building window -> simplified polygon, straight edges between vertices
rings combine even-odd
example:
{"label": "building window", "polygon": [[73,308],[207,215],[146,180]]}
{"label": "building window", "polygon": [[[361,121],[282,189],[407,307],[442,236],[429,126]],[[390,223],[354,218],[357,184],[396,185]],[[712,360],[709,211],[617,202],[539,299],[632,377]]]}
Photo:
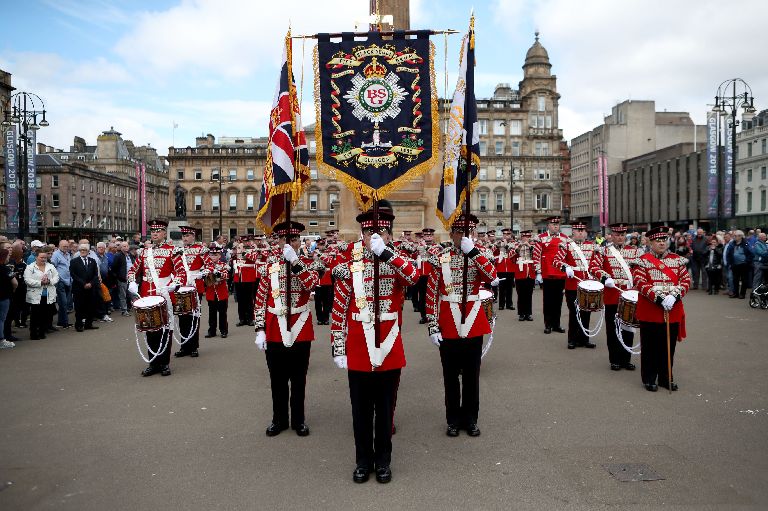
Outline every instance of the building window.
{"label": "building window", "polygon": [[316,211],[318,208],[318,194],[316,193],[310,193],[309,196],[309,207],[310,211]]}
{"label": "building window", "polygon": [[752,143],[750,142],[748,143],[747,144],[747,157],[751,157],[752,155]]}
{"label": "building window", "polygon": [[217,195],[213,195],[212,198],[212,210],[214,211],[218,211],[219,209],[219,196]]}
{"label": "building window", "polygon": [[211,172],[211,181],[219,181],[220,172],[219,169],[212,169]]}
{"label": "building window", "polygon": [[739,206],[738,208],[739,202],[739,195],[740,194],[736,193],[734,198],[735,200],[733,205],[734,213],[734,214],[739,212]]}
{"label": "building window", "polygon": [[236,181],[237,179],[237,170],[235,169],[230,169],[229,172],[229,181]]}
{"label": "building window", "polygon": [[229,211],[236,211],[237,209],[237,194],[233,193],[229,195]]}
{"label": "building window", "polygon": [[329,227],[334,227],[336,226],[336,222],[332,220],[328,222]]}
{"label": "building window", "polygon": [[313,168],[310,168],[310,175],[311,179],[316,179],[318,178],[318,174],[317,169]]}
{"label": "building window", "polygon": [[52,215],[52,226],[55,227],[59,227],[60,225],[60,219],[59,215]]}
{"label": "building window", "polygon": [[94,191],[94,184],[92,181],[90,184],[90,192],[93,193]]}
{"label": "building window", "polygon": [[194,172],[194,179],[199,181],[202,180],[202,172],[200,169],[196,169]]}
{"label": "building window", "polygon": [[312,227],[317,227],[318,225],[318,221],[316,220],[310,220],[309,222],[309,226]]}
{"label": "building window", "polygon": [[107,205],[107,212],[111,213],[112,212],[111,201],[109,201]]}
{"label": "building window", "polygon": [[502,141],[496,141],[495,144],[495,155],[503,155],[503,147],[504,145]]}
{"label": "building window", "polygon": [[752,182],[752,169],[748,169],[747,172],[747,182]]}
{"label": "building window", "polygon": [[500,212],[504,210],[504,192],[498,191],[496,193],[495,191],[496,201],[496,212]]}
{"label": "building window", "polygon": [[535,145],[535,156],[549,156],[549,143],[545,142],[536,142]]}
{"label": "building window", "polygon": [[486,156],[487,154],[487,143],[483,141],[480,141],[479,144],[479,152],[480,156]]}
{"label": "building window", "polygon": [[255,233],[255,228],[253,227],[247,227],[246,230],[246,234],[250,235],[254,235]]}
{"label": "building window", "polygon": [[330,192],[332,193],[329,193],[329,210],[333,211],[335,209],[334,207],[334,203],[339,201],[339,198],[338,193],[334,192]]}
{"label": "building window", "polygon": [[751,191],[748,191],[747,194],[747,212],[751,212],[752,210],[752,197],[753,195]]}
{"label": "building window", "polygon": [[37,208],[41,208],[42,206],[42,200],[43,196],[41,195],[36,195],[36,206]]}
{"label": "building window", "polygon": [[42,177],[40,176],[36,176],[35,185],[36,189],[41,189],[42,187]]}
{"label": "building window", "polygon": [[219,229],[217,228],[212,228],[212,238],[210,239],[215,240],[219,235]]}
{"label": "building window", "polygon": [[246,172],[246,178],[248,181],[252,181],[255,180],[255,174],[253,169],[247,169]]}
{"label": "building window", "polygon": [[72,199],[71,206],[72,208],[76,208],[76,204],[77,202],[76,198],[76,194],[72,194]]}
{"label": "building window", "polygon": [[520,194],[516,193],[513,196],[513,208],[516,212],[520,210]]}
{"label": "building window", "polygon": [[521,153],[520,150],[521,145],[519,141],[512,141],[511,146],[511,152],[512,156],[519,157]]}
{"label": "building window", "polygon": [[536,210],[544,210],[549,209],[549,193],[536,193]]}
{"label": "building window", "polygon": [[478,127],[479,135],[487,135],[488,133],[488,121],[485,119],[482,119],[478,120]]}
{"label": "building window", "polygon": [[478,194],[479,198],[480,207],[480,211],[483,212],[487,211],[487,208],[488,194],[484,192]]}
{"label": "building window", "polygon": [[496,135],[505,135],[505,130],[506,122],[503,120],[494,120],[493,130],[493,134]]}
{"label": "building window", "polygon": [[85,178],[82,178],[81,181],[81,191],[85,191]]}
{"label": "building window", "polygon": [[85,199],[83,196],[81,199],[81,209],[84,210],[85,210]]}
{"label": "building window", "polygon": [[761,211],[765,211],[766,209],[766,190],[761,190]]}
{"label": "building window", "polygon": [[550,178],[550,171],[547,169],[535,169],[534,172],[534,179],[539,180],[549,180]]}
{"label": "building window", "polygon": [[498,180],[502,180],[504,176],[504,171],[503,167],[497,167],[496,170],[496,179]]}
{"label": "building window", "polygon": [[518,136],[522,134],[522,122],[519,120],[511,120],[509,124],[510,128],[510,135],[513,136],[518,135]]}
{"label": "building window", "polygon": [[739,172],[737,171],[736,170],[733,174],[733,178],[734,184],[739,184]]}
{"label": "building window", "polygon": [[483,167],[482,166],[479,170],[478,176],[479,180],[485,181],[486,179],[487,181],[487,169]]}
{"label": "building window", "polygon": [[184,180],[184,170],[180,170],[182,169],[178,170],[177,171],[177,179],[180,180]]}
{"label": "building window", "polygon": [[254,209],[254,195],[252,194],[247,194],[246,197],[246,205],[247,211],[252,212]]}
{"label": "building window", "polygon": [[766,167],[764,166],[762,167],[761,168],[761,180],[765,180],[766,178]]}
{"label": "building window", "polygon": [[58,188],[59,186],[59,176],[57,175],[52,175],[51,178],[51,187],[54,188]]}
{"label": "building window", "polygon": [[538,111],[542,112],[545,111],[546,102],[546,98],[544,96],[540,96],[537,98],[538,102]]}

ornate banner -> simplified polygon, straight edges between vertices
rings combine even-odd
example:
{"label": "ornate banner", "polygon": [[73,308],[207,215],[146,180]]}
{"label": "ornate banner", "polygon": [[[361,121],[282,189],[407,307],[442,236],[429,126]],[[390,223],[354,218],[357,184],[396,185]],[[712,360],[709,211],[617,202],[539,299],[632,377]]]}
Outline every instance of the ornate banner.
{"label": "ornate banner", "polygon": [[316,156],[319,170],[343,182],[353,193],[360,207],[366,211],[372,204],[372,200],[380,200],[414,178],[428,172],[437,159],[439,148],[438,112],[433,64],[434,48],[429,39],[429,32],[418,32],[415,39],[406,39],[404,34],[395,33],[393,40],[383,40],[377,32],[370,32],[366,41],[354,40],[352,34],[344,34],[340,42],[331,42],[328,34],[320,34],[315,52]]}
{"label": "ornate banner", "polygon": [[15,125],[11,125],[4,130],[5,146],[5,172],[6,194],[6,213],[7,223],[6,228],[8,233],[18,233],[19,227],[18,176],[17,134]]}
{"label": "ornate banner", "polygon": [[718,211],[719,180],[718,179],[718,162],[719,140],[717,118],[717,112],[707,112],[707,128],[708,132],[707,143],[707,165],[708,173],[707,186],[708,192],[707,213],[709,218],[713,218],[717,217]]}
{"label": "ornate banner", "polygon": [[29,220],[28,231],[31,234],[38,234],[37,188],[36,157],[37,151],[36,134],[36,130],[31,130],[31,144],[28,150],[27,163],[27,193],[28,215]]}

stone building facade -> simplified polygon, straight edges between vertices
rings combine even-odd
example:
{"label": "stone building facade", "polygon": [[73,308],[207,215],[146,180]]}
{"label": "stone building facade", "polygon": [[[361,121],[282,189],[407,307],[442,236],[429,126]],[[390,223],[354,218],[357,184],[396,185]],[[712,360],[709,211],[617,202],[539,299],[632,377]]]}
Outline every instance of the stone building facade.
{"label": "stone building facade", "polygon": [[763,110],[752,119],[751,123],[742,122],[742,130],[736,134],[737,149],[736,156],[736,167],[734,177],[734,183],[736,198],[735,205],[736,223],[740,226],[768,226],[768,206],[767,202],[768,184],[768,110]]}

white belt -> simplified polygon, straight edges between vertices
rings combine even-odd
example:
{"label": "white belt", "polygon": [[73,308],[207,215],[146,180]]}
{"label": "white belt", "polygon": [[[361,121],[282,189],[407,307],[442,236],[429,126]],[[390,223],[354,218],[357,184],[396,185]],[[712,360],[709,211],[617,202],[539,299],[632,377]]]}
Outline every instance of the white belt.
{"label": "white belt", "polygon": [[[362,322],[373,322],[373,315],[362,315],[362,316],[358,313],[353,313],[351,318],[355,321]],[[391,313],[380,313],[379,318],[382,321],[389,321],[398,319],[398,313],[393,312]]]}
{"label": "white belt", "polygon": [[[450,303],[462,303],[462,299],[461,295],[452,294],[450,295],[441,295],[441,300]],[[467,295],[467,302],[474,302],[480,300],[479,295]]]}
{"label": "white belt", "polygon": [[169,277],[157,277],[157,279],[150,279],[150,283],[154,285],[156,288],[165,287],[172,281],[172,276],[167,276]]}
{"label": "white belt", "polygon": [[[267,307],[267,310],[271,313],[277,316],[281,316],[287,314],[287,308],[285,307],[279,308]],[[292,307],[291,310],[291,314],[299,314],[309,310],[309,305],[308,303],[302,306]]]}
{"label": "white belt", "polygon": [[239,264],[239,268],[254,268],[255,266],[255,264],[250,264],[242,263],[244,264]]}

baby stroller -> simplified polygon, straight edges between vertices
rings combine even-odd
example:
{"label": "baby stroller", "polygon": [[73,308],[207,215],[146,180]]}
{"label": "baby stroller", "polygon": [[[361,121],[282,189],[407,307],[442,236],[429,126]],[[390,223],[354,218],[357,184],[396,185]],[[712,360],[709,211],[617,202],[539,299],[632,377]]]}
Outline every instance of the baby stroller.
{"label": "baby stroller", "polygon": [[756,288],[751,292],[749,303],[751,308],[757,308],[768,309],[768,284],[764,281]]}

